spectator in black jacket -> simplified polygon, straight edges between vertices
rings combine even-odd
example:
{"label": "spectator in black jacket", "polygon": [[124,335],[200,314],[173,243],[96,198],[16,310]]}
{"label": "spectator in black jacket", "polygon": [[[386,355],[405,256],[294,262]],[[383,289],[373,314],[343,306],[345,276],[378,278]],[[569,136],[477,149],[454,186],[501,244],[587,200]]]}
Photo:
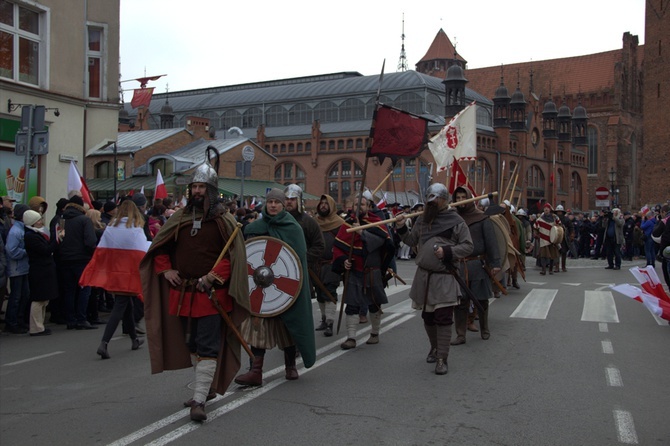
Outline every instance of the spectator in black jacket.
{"label": "spectator in black jacket", "polygon": [[61,276],[65,309],[65,316],[68,329],[95,329],[98,328],[87,321],[87,307],[91,291],[90,287],[79,287],[78,282],[83,271],[90,260],[97,244],[97,238],[91,219],[87,217],[82,198],[76,195],[70,199],[70,203],[65,206],[63,212],[64,228],[64,235],[58,249],[61,268]]}

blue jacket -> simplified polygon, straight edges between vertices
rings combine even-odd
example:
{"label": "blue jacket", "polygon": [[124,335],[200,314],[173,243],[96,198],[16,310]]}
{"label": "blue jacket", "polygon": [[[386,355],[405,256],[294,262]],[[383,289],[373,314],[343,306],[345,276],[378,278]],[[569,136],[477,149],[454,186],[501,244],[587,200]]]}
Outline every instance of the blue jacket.
{"label": "blue jacket", "polygon": [[7,256],[7,277],[14,277],[28,274],[29,270],[29,260],[24,241],[25,228],[23,222],[15,221],[7,236],[7,240],[5,246],[5,252]]}

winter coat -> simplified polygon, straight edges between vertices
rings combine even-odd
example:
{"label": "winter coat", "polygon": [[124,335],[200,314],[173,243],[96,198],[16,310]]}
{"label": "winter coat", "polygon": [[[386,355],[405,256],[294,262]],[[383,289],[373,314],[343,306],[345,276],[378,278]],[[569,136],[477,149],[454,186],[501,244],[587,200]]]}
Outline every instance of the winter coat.
{"label": "winter coat", "polygon": [[58,248],[60,261],[64,264],[86,264],[90,261],[98,241],[92,221],[86,214],[84,208],[74,203],[69,203],[64,209],[63,214],[65,235]]}
{"label": "winter coat", "polygon": [[5,287],[7,282],[7,259],[5,251],[5,247],[4,242],[0,236],[0,288]]}
{"label": "winter coat", "polygon": [[29,284],[31,301],[44,301],[54,299],[58,297],[58,281],[57,277],[56,264],[53,257],[53,253],[56,248],[56,242],[50,239],[44,234],[28,227],[25,232],[25,246],[28,254],[30,267],[29,274]]}
{"label": "winter coat", "polygon": [[28,255],[25,249],[24,234],[25,231],[23,222],[15,221],[7,236],[5,247],[5,252],[7,256],[7,275],[9,278],[28,274],[29,270],[29,264]]}

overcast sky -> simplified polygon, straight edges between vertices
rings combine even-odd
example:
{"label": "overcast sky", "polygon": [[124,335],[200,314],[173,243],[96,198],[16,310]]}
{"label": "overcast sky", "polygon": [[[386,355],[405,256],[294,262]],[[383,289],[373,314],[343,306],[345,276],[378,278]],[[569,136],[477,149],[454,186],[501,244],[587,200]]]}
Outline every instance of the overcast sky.
{"label": "overcast sky", "polygon": [[[355,70],[365,75],[378,74],[386,58],[386,73],[396,71],[400,55],[403,13],[404,17],[405,49],[409,69],[414,69],[415,65],[425,54],[441,27],[471,68],[557,58],[621,49],[623,33],[628,32],[639,37],[640,44],[644,43],[644,0],[563,0],[559,2],[532,0],[477,0],[473,1],[401,0],[340,0],[336,1],[300,0],[244,0],[238,1],[204,0],[121,0],[120,68],[122,81],[146,75],[168,75],[148,85],[156,87],[156,92],[174,91]],[[138,82],[124,82],[121,87],[128,91],[139,86]],[[125,91],[126,102],[130,100],[132,93]]]}

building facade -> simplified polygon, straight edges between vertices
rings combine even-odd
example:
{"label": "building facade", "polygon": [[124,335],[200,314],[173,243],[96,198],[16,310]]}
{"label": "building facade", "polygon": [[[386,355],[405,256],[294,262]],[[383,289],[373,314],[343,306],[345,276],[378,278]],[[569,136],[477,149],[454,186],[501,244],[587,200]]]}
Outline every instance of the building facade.
{"label": "building facade", "polygon": [[[85,157],[100,141],[116,139],[119,107],[119,0],[44,0],[38,1],[0,0],[0,121],[0,163],[5,181],[0,183],[0,195],[13,195],[24,201],[34,195],[44,196],[48,203],[55,204],[58,199],[67,195],[67,182],[70,160],[77,160],[82,174],[87,175],[83,166]],[[48,129],[48,154],[29,156],[15,155],[15,136],[22,126],[21,119],[24,110],[33,110],[39,116],[38,105],[45,108],[44,121],[29,122],[34,130]],[[42,134],[42,143],[47,142]]]}

